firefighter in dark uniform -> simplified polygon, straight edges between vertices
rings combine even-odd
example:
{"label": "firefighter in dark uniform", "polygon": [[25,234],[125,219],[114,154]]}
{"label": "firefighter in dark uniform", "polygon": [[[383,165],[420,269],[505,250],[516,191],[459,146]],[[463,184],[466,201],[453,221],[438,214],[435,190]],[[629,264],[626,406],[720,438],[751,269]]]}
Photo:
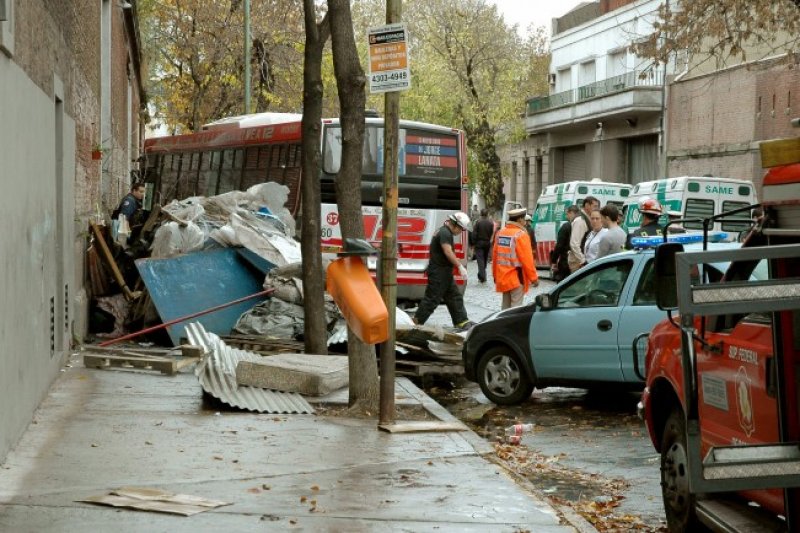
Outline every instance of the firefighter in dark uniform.
{"label": "firefighter in dark uniform", "polygon": [[464,212],[456,212],[449,217],[433,237],[430,246],[430,258],[427,270],[428,280],[424,296],[413,318],[414,324],[424,324],[442,300],[446,304],[454,326],[461,329],[468,329],[473,324],[468,319],[462,296],[457,287],[453,271],[455,267],[466,281],[467,271],[455,254],[453,244],[453,236],[469,230],[470,220]]}
{"label": "firefighter in dark uniform", "polygon": [[645,197],[639,200],[637,207],[642,217],[642,225],[637,229],[630,232],[626,243],[626,249],[632,249],[631,238],[638,237],[663,236],[663,228],[659,223],[659,219],[663,212],[662,207],[658,201],[654,199]]}

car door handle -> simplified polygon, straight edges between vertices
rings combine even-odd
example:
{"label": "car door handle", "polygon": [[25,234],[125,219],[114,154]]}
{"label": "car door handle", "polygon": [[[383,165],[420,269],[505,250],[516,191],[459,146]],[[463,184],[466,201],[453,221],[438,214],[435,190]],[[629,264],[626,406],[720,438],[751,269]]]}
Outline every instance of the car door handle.
{"label": "car door handle", "polygon": [[612,327],[612,322],[609,320],[602,320],[597,323],[597,326],[598,330],[603,331],[608,331],[613,328]]}

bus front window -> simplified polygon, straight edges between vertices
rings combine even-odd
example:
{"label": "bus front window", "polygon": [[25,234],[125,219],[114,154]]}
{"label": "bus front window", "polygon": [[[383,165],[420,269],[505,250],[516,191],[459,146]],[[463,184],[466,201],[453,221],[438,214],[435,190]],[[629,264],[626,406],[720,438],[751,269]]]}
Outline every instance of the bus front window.
{"label": "bus front window", "polygon": [[323,171],[328,174],[334,174],[338,173],[341,167],[342,139],[342,132],[340,127],[328,126],[325,130],[322,154],[323,162]]}

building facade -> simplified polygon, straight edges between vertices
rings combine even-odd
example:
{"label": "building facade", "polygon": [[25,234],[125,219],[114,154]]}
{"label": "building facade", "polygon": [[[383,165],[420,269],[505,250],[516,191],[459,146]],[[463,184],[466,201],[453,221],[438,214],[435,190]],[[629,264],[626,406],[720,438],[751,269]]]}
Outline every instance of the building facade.
{"label": "building facade", "polygon": [[690,71],[685,75],[679,75],[668,87],[667,119],[668,141],[666,158],[668,176],[699,175],[712,175],[753,181],[759,191],[763,175],[759,153],[759,141],[797,136],[798,132],[791,125],[791,119],[800,116],[800,58],[793,53],[775,56],[692,76]]}
{"label": "building facade", "polygon": [[[0,257],[4,258],[0,278],[0,406],[0,460],[23,432],[70,351],[73,340],[81,340],[86,328],[88,310],[84,258],[89,243],[88,221],[110,211],[129,188],[142,137],[140,117],[144,101],[135,0],[74,0],[67,2],[48,0],[0,0],[0,162],[0,182],[4,187],[0,202],[3,236],[0,240]],[[100,159],[93,159],[93,149],[100,149]]]}
{"label": "building facade", "polygon": [[520,201],[532,208],[543,186],[578,179],[601,179],[605,181],[633,183],[654,179],[662,175],[664,141],[663,122],[665,68],[636,57],[629,48],[632,44],[651,32],[661,0],[602,0],[582,4],[562,17],[554,19],[551,41],[550,94],[531,98],[527,102],[524,121],[527,138],[519,144],[503,147],[500,151],[504,172],[506,199]]}

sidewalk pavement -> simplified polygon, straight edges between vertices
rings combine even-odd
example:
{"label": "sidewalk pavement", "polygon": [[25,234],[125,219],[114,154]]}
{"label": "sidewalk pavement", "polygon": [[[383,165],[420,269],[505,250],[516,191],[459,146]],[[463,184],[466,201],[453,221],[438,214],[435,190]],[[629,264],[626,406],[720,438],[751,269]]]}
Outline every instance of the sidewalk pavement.
{"label": "sidewalk pavement", "polygon": [[[204,403],[199,383],[190,369],[173,376],[136,371],[86,369],[75,355],[40,406],[28,430],[0,468],[0,531],[22,532],[107,531],[121,532],[276,531],[515,531],[556,532],[575,531],[571,525],[560,525],[555,511],[483,456],[492,453],[491,447],[473,432],[389,433],[377,430],[375,420],[313,415],[275,415],[228,411]],[[129,486],[160,489],[232,503],[226,506],[189,517],[77,503],[81,499]],[[397,404],[421,405],[445,422],[457,420],[406,379],[397,379]]]}

